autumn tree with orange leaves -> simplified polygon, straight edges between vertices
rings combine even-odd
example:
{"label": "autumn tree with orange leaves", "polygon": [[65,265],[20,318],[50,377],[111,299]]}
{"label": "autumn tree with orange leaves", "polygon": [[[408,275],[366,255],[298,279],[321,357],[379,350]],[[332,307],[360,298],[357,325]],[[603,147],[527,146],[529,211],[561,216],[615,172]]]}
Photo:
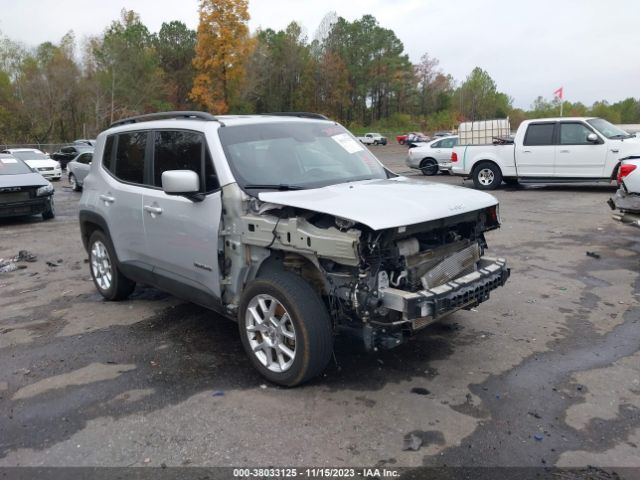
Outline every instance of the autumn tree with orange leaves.
{"label": "autumn tree with orange leaves", "polygon": [[199,10],[199,24],[197,32],[196,53],[193,62],[196,71],[190,96],[192,100],[212,113],[221,114],[228,112],[233,105],[245,74],[245,62],[252,49],[252,42],[247,24],[249,17],[247,0],[201,0]]}

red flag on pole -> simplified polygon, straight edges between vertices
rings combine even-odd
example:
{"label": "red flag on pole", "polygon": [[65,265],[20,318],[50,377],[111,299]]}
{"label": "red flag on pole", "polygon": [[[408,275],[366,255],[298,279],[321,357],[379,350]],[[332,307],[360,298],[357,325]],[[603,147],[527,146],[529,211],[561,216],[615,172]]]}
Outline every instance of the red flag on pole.
{"label": "red flag on pole", "polygon": [[563,87],[561,87],[552,93],[554,93],[554,96],[559,97],[561,99],[563,99]]}

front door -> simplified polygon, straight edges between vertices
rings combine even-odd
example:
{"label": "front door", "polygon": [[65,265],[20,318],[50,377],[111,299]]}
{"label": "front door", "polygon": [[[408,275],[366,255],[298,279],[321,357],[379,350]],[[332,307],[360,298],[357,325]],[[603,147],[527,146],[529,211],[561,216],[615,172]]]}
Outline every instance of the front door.
{"label": "front door", "polygon": [[[607,152],[607,146],[597,133],[585,124],[581,122],[575,121],[571,122],[561,122],[559,126],[558,143],[556,150],[554,176],[564,178],[602,178],[603,174]],[[590,134],[595,134],[598,138],[597,142],[589,142],[586,137]]]}
{"label": "front door", "polygon": [[[154,265],[154,276],[162,283],[168,282],[169,288],[191,288],[183,296],[199,303],[208,303],[200,299],[203,294],[209,297],[220,297],[218,254],[218,239],[221,216],[221,194],[204,137],[201,133],[182,130],[163,130],[154,132],[154,143],[152,169],[150,173],[153,188],[146,189],[142,206],[145,232],[149,253],[149,259]],[[191,170],[197,172],[201,180],[201,191],[204,195],[204,200],[197,202],[181,196],[169,195],[162,190],[162,173],[168,170]]]}

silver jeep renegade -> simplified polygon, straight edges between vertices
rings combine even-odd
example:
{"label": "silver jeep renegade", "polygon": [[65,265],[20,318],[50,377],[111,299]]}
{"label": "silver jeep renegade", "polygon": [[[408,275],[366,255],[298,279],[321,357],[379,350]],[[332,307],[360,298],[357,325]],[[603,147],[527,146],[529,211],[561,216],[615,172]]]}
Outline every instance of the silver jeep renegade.
{"label": "silver jeep renegade", "polygon": [[340,125],[318,114],[298,113],[217,117],[201,112],[167,112],[130,118],[115,123],[98,137],[90,172],[84,181],[79,218],[83,241],[90,257],[90,269],[96,288],[108,301],[125,299],[139,281],[209,308],[238,322],[242,343],[253,365],[270,381],[287,386],[298,385],[321,373],[331,357],[334,336],[341,333],[355,335],[371,350],[395,347],[429,324],[461,308],[471,308],[488,299],[491,291],[504,284],[510,274],[503,259],[485,257],[485,232],[499,227],[498,204],[491,195],[466,188],[414,181],[388,171],[356,138]]}

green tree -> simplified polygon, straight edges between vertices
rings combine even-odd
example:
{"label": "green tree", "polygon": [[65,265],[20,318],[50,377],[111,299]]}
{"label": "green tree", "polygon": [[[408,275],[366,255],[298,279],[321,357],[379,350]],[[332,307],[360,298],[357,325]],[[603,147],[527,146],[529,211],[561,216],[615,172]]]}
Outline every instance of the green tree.
{"label": "green tree", "polygon": [[192,64],[195,53],[196,37],[196,32],[187,28],[185,24],[179,21],[173,21],[168,23],[163,23],[157,35],[154,36],[154,45],[158,55],[160,68],[162,69],[167,100],[175,109],[186,109],[190,104],[188,97],[192,84],[195,71]]}

